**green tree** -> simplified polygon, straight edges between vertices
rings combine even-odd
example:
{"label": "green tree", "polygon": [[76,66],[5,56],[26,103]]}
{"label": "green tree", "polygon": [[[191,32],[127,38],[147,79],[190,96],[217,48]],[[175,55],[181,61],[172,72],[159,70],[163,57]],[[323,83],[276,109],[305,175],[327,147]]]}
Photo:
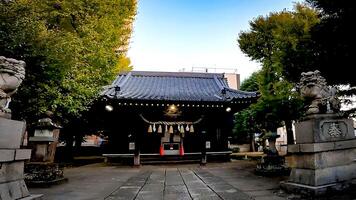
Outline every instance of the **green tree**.
{"label": "green tree", "polygon": [[250,31],[240,32],[238,42],[241,50],[248,55],[251,59],[259,61],[264,65],[269,65],[273,63],[273,68],[278,69],[277,73],[280,73],[283,77],[289,81],[296,82],[299,80],[301,72],[317,69],[317,67],[313,64],[316,57],[315,52],[315,42],[312,40],[310,31],[319,21],[318,14],[314,9],[302,4],[296,4],[293,12],[284,10],[284,11],[272,13],[265,17],[264,16],[260,16],[250,22]]}
{"label": "green tree", "polygon": [[12,104],[12,109],[15,117],[25,119],[30,123],[36,120],[46,111],[52,111],[61,124],[67,125],[74,119],[78,119],[96,97],[102,86],[109,84],[120,70],[130,70],[129,61],[125,56],[125,52],[132,29],[131,25],[136,13],[136,0],[116,0],[102,1],[98,0],[88,1],[83,0],[65,1],[56,1],[25,0],[21,1],[12,1],[8,3],[0,2],[0,55],[24,60],[27,64],[26,71],[26,77]]}
{"label": "green tree", "polygon": [[[284,11],[275,13],[271,13],[265,17],[261,16],[250,22],[250,30],[239,34],[238,42],[242,51],[248,55],[251,59],[256,60],[262,63],[262,68],[257,77],[257,81],[259,86],[259,91],[261,95],[257,103],[250,107],[255,115],[255,123],[259,124],[260,129],[268,131],[273,131],[284,123],[287,127],[288,144],[293,142],[293,136],[291,128],[291,120],[299,116],[302,103],[296,91],[294,85],[289,81],[295,81],[299,80],[299,73],[295,72],[301,69],[308,70],[305,66],[309,67],[314,55],[309,53],[310,49],[304,47],[311,46],[313,42],[311,39],[310,28],[319,21],[317,14],[313,9],[301,4],[297,4],[294,11]],[[285,70],[287,65],[292,65],[296,71],[291,70],[289,71]],[[269,116],[267,121],[265,116]],[[295,58],[295,62],[288,62],[294,60]]]}
{"label": "green tree", "polygon": [[[349,84],[352,86],[356,86],[356,80],[353,73],[348,73],[350,69],[350,63],[354,63],[354,59],[356,55],[354,48],[356,44],[356,29],[351,28],[355,22],[356,5],[354,1],[344,0],[340,0],[336,1],[332,0],[307,0],[310,4],[312,6],[319,11],[320,22],[314,26],[311,32],[312,38],[315,42],[315,46],[317,53],[315,64],[329,83],[334,84]],[[352,93],[356,94],[356,89],[354,89]]]}
{"label": "green tree", "polygon": [[[339,91],[339,96],[347,97],[356,96],[356,79],[352,73],[348,73],[350,70],[350,63],[354,63],[355,53],[354,48],[356,44],[356,30],[351,27],[355,20],[356,5],[353,1],[343,0],[334,1],[330,0],[307,0],[309,4],[319,11],[320,23],[314,26],[311,32],[312,38],[315,43],[316,54],[315,65],[321,71],[323,76],[325,77],[329,84],[339,85],[341,84],[351,86],[347,89]],[[356,108],[348,110],[345,113],[356,117]],[[347,99],[343,98],[344,103],[352,103],[352,101],[348,101]]]}
{"label": "green tree", "polygon": [[285,80],[281,74],[276,72],[276,69],[267,65],[261,70],[260,76],[258,76],[259,87],[259,91],[261,95],[258,101],[253,105],[251,107],[255,114],[255,123],[257,123],[260,130],[264,130],[264,132],[275,132],[278,127],[285,125],[287,130],[287,140],[288,144],[292,144],[294,141],[292,127],[292,120],[298,119],[301,115],[301,111],[303,107],[303,102],[295,88],[293,84]]}
{"label": "green tree", "polygon": [[132,30],[132,23],[135,17],[137,4],[136,0],[109,0],[105,1],[97,0],[65,0],[61,1],[51,0],[45,1],[35,0],[8,1],[0,1],[0,55],[26,61],[26,77],[18,92],[14,97],[11,106],[14,118],[26,120],[30,126],[36,121],[47,111],[53,111],[55,120],[64,127],[62,132],[70,145],[73,139],[73,135],[84,129],[83,124],[85,113],[93,101],[97,98],[102,87],[111,83],[119,71],[131,69],[130,62],[126,54]]}
{"label": "green tree", "polygon": [[240,87],[241,90],[245,91],[249,91],[253,92],[254,91],[258,91],[259,88],[257,79],[259,71],[255,71],[257,72],[253,72],[248,78],[243,81]]}
{"label": "green tree", "polygon": [[[246,109],[245,109],[235,114],[233,133],[234,137],[233,139],[237,142],[240,143],[250,143],[253,151],[255,150],[254,147],[254,133],[258,131],[258,126],[259,125],[254,122],[255,115],[254,111],[251,107]],[[259,87],[257,78],[260,72],[261,71],[257,71],[253,73],[250,76],[242,82],[240,89],[244,91],[258,91]]]}
{"label": "green tree", "polygon": [[250,143],[252,148],[252,151],[255,151],[254,146],[254,134],[258,129],[255,124],[253,119],[254,117],[253,109],[247,108],[237,113],[235,113],[234,117],[233,138],[237,143],[243,144]]}

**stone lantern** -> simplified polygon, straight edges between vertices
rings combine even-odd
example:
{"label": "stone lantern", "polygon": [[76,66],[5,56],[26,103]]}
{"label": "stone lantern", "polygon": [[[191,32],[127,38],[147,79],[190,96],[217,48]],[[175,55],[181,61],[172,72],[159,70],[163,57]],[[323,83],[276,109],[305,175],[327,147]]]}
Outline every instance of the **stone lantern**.
{"label": "stone lantern", "polygon": [[54,158],[56,149],[58,142],[60,126],[54,124],[50,118],[45,118],[39,120],[34,133],[34,136],[29,138],[29,142],[30,146],[32,146],[33,149],[32,154],[31,161],[36,162],[54,162]]}
{"label": "stone lantern", "polygon": [[263,138],[268,140],[268,145],[269,145],[268,149],[264,150],[266,156],[262,157],[258,162],[255,170],[256,174],[261,175],[268,176],[281,175],[285,175],[289,174],[290,170],[290,169],[286,167],[284,163],[285,163],[284,157],[281,156],[280,157],[275,145],[276,139],[280,137],[276,132],[268,131],[263,137]]}
{"label": "stone lantern", "polygon": [[26,183],[30,185],[41,186],[46,186],[66,180],[63,176],[63,171],[56,162],[54,164],[55,153],[58,142],[59,135],[61,127],[52,122],[52,120],[48,117],[39,120],[37,124],[34,132],[34,136],[29,138],[29,145],[32,149],[32,154],[30,162],[26,163],[25,168],[25,177]]}

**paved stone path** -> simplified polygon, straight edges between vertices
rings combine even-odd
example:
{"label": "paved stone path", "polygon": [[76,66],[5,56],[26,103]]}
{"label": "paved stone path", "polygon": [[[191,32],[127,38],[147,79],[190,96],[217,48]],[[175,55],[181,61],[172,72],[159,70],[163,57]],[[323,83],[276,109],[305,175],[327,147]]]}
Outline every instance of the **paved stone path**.
{"label": "paved stone path", "polygon": [[183,165],[159,165],[143,166],[139,168],[134,168],[126,166],[107,166],[103,164],[96,164],[73,168],[69,168],[64,170],[65,176],[70,180],[66,183],[52,186],[48,188],[30,188],[31,194],[44,194],[44,200],[134,200],[183,200],[187,199],[208,200],[231,200],[235,199],[244,200],[248,199],[265,200],[278,200],[287,199],[289,196],[279,193],[279,181],[287,177],[275,178],[270,178],[257,176],[252,172],[255,166],[255,162],[245,161],[236,161],[228,163],[208,163],[206,167],[201,167],[197,164]]}
{"label": "paved stone path", "polygon": [[106,200],[122,200],[145,199],[149,200],[152,199],[158,200],[162,199],[166,200],[189,199],[204,199],[215,200],[222,199],[227,200],[238,199],[240,200],[251,199],[248,195],[236,188],[235,188],[222,179],[213,175],[206,170],[197,168],[193,170],[189,169],[169,168],[161,168],[156,170],[144,171],[132,177],[106,198]]}

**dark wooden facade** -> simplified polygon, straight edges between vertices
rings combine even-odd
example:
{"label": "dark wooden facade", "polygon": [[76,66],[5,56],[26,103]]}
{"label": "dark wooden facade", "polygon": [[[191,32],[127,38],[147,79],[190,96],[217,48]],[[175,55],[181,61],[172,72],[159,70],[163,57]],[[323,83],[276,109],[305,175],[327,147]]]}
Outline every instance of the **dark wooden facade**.
{"label": "dark wooden facade", "polygon": [[[102,94],[102,98],[96,105],[97,120],[101,121],[103,130],[109,137],[109,143],[106,152],[112,154],[122,154],[133,153],[137,156],[141,154],[148,154],[164,156],[173,155],[184,156],[191,153],[200,153],[204,151],[213,152],[228,151],[228,138],[231,134],[233,126],[233,114],[255,101],[257,97],[257,93],[240,91],[229,88],[222,74],[194,73],[142,72],[129,72],[131,73],[120,74],[111,86],[108,86]],[[130,143],[135,145],[135,151],[129,148]]]}

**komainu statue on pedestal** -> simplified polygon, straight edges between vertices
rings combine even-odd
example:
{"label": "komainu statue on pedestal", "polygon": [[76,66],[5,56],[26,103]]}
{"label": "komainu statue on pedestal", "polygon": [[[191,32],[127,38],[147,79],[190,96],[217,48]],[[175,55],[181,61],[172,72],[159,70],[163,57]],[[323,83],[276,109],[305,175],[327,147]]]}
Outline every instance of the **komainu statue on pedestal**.
{"label": "komainu statue on pedestal", "polygon": [[340,101],[336,95],[337,90],[335,87],[327,86],[326,80],[321,76],[320,71],[316,70],[317,71],[304,72],[300,75],[302,76],[299,85],[300,92],[302,97],[309,102],[308,109],[306,112],[307,115],[312,114],[338,113],[340,110]]}
{"label": "komainu statue on pedestal", "polygon": [[15,93],[25,77],[25,62],[9,58],[6,58],[2,56],[0,56],[0,117],[5,114],[9,114],[12,112],[11,111],[8,107],[11,100],[11,96]]}

